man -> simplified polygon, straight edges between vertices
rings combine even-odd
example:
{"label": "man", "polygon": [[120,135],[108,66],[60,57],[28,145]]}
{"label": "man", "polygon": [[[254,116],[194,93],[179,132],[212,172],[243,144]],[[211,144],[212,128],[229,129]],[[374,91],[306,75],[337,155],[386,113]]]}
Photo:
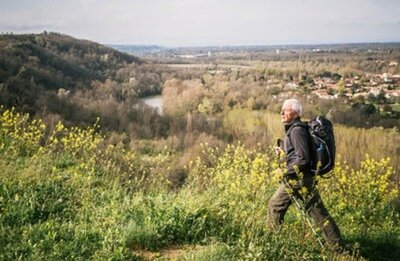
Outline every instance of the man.
{"label": "man", "polygon": [[292,202],[289,193],[304,202],[307,212],[321,229],[327,243],[336,250],[341,249],[342,241],[339,229],[325,207],[315,185],[315,179],[314,175],[311,171],[310,154],[310,146],[311,138],[308,132],[307,125],[301,122],[300,118],[302,111],[302,107],[299,101],[295,99],[289,99],[284,101],[281,113],[281,120],[284,124],[285,130],[284,148],[286,164],[286,172],[281,174],[286,182],[282,183],[270,200],[269,205],[269,222],[272,229],[280,226],[288,209]]}

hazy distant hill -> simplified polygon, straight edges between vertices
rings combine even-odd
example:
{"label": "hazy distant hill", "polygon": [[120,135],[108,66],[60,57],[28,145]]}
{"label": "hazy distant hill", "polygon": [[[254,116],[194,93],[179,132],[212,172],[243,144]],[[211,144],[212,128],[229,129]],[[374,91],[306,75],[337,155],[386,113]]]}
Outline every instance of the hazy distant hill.
{"label": "hazy distant hill", "polygon": [[168,48],[162,46],[154,45],[108,45],[108,46],[117,50],[121,52],[132,53],[132,54],[151,53],[157,53],[163,51],[168,50]]}
{"label": "hazy distant hill", "polygon": [[111,48],[89,41],[76,39],[66,35],[55,33],[45,33],[41,34],[9,35],[0,35],[0,104],[8,106],[24,106],[30,108],[34,106],[36,98],[44,92],[55,91],[62,87],[67,90],[71,90],[79,86],[84,87],[88,85],[94,80],[104,81],[106,79],[114,76],[117,69],[132,63],[140,63],[139,59],[128,54],[119,52]]}
{"label": "hazy distant hill", "polygon": [[361,52],[370,51],[371,49],[385,51],[392,49],[396,49],[400,47],[400,42],[389,42],[387,43],[357,43],[325,44],[297,44],[275,45],[239,45],[235,46],[233,45],[211,46],[194,46],[168,47],[156,45],[106,45],[108,46],[122,52],[137,54],[146,54],[165,53],[173,55],[180,54],[186,54],[190,53],[192,54],[207,53],[208,51],[215,52],[244,52],[242,51],[250,52],[271,51],[275,53],[277,49],[296,51],[315,52],[329,52],[333,53],[340,52]]}

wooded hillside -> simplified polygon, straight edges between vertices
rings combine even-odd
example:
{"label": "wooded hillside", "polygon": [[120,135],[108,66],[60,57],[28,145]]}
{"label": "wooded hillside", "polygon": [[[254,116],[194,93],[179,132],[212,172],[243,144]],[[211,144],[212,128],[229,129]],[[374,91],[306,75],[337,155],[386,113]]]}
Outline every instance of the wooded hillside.
{"label": "wooded hillside", "polygon": [[6,106],[22,107],[32,112],[39,108],[38,100],[43,101],[43,95],[47,96],[51,93],[55,93],[61,88],[67,91],[90,86],[91,82],[96,80],[102,82],[109,78],[114,78],[116,71],[123,66],[140,63],[139,59],[133,56],[116,51],[100,44],[85,40],[79,40],[66,35],[55,33],[41,33],[43,34],[9,35],[0,35],[0,103]]}

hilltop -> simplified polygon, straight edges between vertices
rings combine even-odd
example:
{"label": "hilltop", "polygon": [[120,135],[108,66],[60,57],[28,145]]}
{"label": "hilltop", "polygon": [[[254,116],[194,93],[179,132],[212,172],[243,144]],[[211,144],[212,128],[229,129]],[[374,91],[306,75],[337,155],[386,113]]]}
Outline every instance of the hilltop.
{"label": "hilltop", "polygon": [[131,63],[137,64],[141,63],[140,59],[131,55],[119,52],[111,48],[86,40],[80,40],[64,34],[43,32],[42,34],[4,35],[0,35],[0,103],[7,106],[25,107],[27,111],[34,111],[39,108],[37,101],[39,97],[50,93],[54,93],[62,87],[65,91],[69,91],[82,87],[89,87],[92,81],[99,81],[104,82],[107,78],[114,78],[116,70]]}

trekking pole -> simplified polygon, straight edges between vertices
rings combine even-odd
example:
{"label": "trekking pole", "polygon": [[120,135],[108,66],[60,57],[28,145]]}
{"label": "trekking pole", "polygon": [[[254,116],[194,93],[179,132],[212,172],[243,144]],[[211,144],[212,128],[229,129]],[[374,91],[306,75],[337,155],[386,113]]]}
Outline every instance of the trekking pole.
{"label": "trekking pole", "polygon": [[315,236],[320,246],[324,249],[324,246],[319,234],[318,233],[315,228],[313,224],[310,220],[307,214],[305,209],[301,204],[299,201],[299,200],[292,192],[294,191],[293,187],[289,184],[285,178],[282,178],[283,181],[287,187],[292,191],[288,193],[288,194],[290,198],[295,204],[298,210],[299,210],[303,217],[304,218],[311,229],[312,232]]}
{"label": "trekking pole", "polygon": [[[298,198],[297,199],[295,195],[293,195],[294,190],[293,188],[287,181],[283,176],[281,180],[285,183],[285,185],[291,190],[288,194],[291,200],[291,201],[295,203],[296,207],[300,212],[307,223],[308,224],[322,249],[324,249],[324,246],[319,234],[317,232],[313,224],[310,220],[306,212],[305,208],[303,208]],[[277,145],[276,152],[278,160],[278,166],[280,169],[280,149],[283,141],[281,139],[277,139]]]}

